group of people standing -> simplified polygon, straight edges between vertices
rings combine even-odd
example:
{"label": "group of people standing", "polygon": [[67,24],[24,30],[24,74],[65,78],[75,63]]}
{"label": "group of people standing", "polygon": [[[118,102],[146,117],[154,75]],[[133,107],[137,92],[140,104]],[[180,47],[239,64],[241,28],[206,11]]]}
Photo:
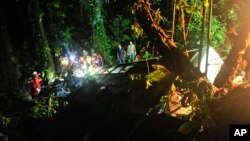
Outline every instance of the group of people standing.
{"label": "group of people standing", "polygon": [[[55,53],[54,59],[57,76],[57,78],[64,81],[67,86],[67,80],[71,80],[69,79],[73,77],[71,76],[79,77],[83,77],[84,75],[93,73],[97,68],[103,65],[103,60],[101,54],[97,53],[96,53],[94,49],[91,49],[90,52],[83,50],[82,54],[75,51],[67,52],[66,54],[62,55],[58,52]],[[38,72],[34,71],[32,76],[29,80],[28,82],[30,86],[29,90],[31,95],[33,99],[39,95],[41,88],[42,82],[42,78]]]}
{"label": "group of people standing", "polygon": [[120,64],[123,63],[125,63],[126,59],[126,56],[128,56],[128,62],[132,62],[135,61],[136,53],[136,48],[132,41],[130,41],[130,43],[127,48],[127,53],[125,49],[125,48],[122,47],[121,44],[118,45],[117,56],[118,59]]}
{"label": "group of people standing", "polygon": [[[95,52],[94,49],[91,49],[90,52],[83,50],[83,51],[80,55],[76,52],[73,51],[61,56],[61,53],[57,52],[56,51],[54,58],[55,59],[56,71],[59,77],[63,76],[64,77],[68,77],[63,75],[67,73],[75,71],[75,72],[79,73],[79,69],[83,75],[93,72],[94,69],[103,65],[103,61],[102,56],[101,54]],[[131,62],[135,61],[136,55],[136,48],[132,41],[129,42],[131,43],[127,46],[126,51],[120,44],[118,45],[117,56],[118,59],[120,64],[127,62],[125,61]],[[29,81],[30,85],[30,92],[33,98],[37,97],[41,89],[42,79],[40,76],[40,74],[35,71],[32,77]]]}
{"label": "group of people standing", "polygon": [[83,52],[79,54],[80,53],[70,53],[60,57],[59,60],[60,63],[58,64],[59,68],[60,69],[56,71],[61,75],[58,76],[62,76],[69,71],[73,73],[73,75],[79,76],[83,76],[89,73],[91,73],[97,68],[103,65],[103,62],[102,55],[98,53],[96,53],[94,49],[91,49],[90,52],[83,50]]}

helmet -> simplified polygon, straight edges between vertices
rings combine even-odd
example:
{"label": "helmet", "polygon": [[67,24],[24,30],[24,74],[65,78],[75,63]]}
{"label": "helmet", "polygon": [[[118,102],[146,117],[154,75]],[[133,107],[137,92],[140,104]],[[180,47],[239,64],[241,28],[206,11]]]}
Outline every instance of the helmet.
{"label": "helmet", "polygon": [[37,75],[37,71],[35,71],[34,70],[33,75]]}

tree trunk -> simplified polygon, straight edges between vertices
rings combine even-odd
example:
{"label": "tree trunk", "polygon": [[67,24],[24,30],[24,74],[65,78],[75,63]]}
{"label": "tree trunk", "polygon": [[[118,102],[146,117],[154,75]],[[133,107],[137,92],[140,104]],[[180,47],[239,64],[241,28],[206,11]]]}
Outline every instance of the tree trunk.
{"label": "tree trunk", "polygon": [[110,52],[111,48],[110,41],[106,33],[106,29],[104,25],[105,19],[103,13],[103,9],[101,0],[96,0],[95,3],[93,10],[94,8],[95,10],[91,12],[94,12],[92,24],[93,30],[92,28],[93,32],[92,33],[94,46],[98,48],[96,48],[97,51],[102,53],[103,57],[105,63],[111,64],[112,63],[110,57]]}
{"label": "tree trunk", "polygon": [[[250,26],[249,28],[250,22],[250,17],[248,14],[244,14],[250,12],[248,6],[250,3],[250,1],[246,0],[239,3],[240,10],[238,22],[241,23],[238,31],[238,35],[236,35],[232,37],[234,42],[233,46],[229,54],[216,78],[214,82],[214,85],[218,87],[228,86],[232,85],[232,82],[237,75],[237,73],[239,70],[244,54],[246,47],[245,40],[246,40],[248,36],[248,32],[250,32]],[[248,66],[249,64],[250,62],[248,62]]]}
{"label": "tree trunk", "polygon": [[207,74],[208,68],[209,63],[208,65],[208,63],[209,51],[211,39],[211,31],[212,17],[212,12],[213,0],[210,0],[209,3],[209,14],[208,25],[207,40],[207,44],[206,57],[206,61],[205,74]]}
{"label": "tree trunk", "polygon": [[186,55],[188,56],[187,48],[186,43],[186,30],[185,25],[186,27],[185,14],[184,9],[185,8],[181,7],[180,11],[181,19],[180,17],[181,21],[181,28],[182,34],[183,44],[183,48]]}
{"label": "tree trunk", "polygon": [[187,56],[183,53],[180,50],[174,43],[170,35],[167,35],[161,27],[154,21],[152,16],[151,11],[150,3],[146,0],[137,0],[138,7],[140,7],[138,11],[136,12],[136,16],[138,21],[142,27],[144,31],[149,37],[149,38],[159,52],[163,57],[164,62],[169,71],[175,74],[183,77],[184,79],[189,80],[194,80],[199,78],[203,76],[202,75],[198,69],[194,67]]}
{"label": "tree trunk", "polygon": [[204,45],[204,34],[205,28],[206,14],[206,8],[203,4],[202,15],[202,25],[201,29],[200,42],[199,52],[198,63],[198,68],[201,68],[201,64],[202,54],[202,49]]}
{"label": "tree trunk", "polygon": [[196,0],[195,0],[194,4],[195,3],[193,8],[192,9],[191,15],[190,16],[188,20],[188,24],[186,28],[186,30],[185,33],[186,31],[185,35],[186,35],[185,39],[187,39],[189,32],[189,30],[191,23],[194,13],[195,9],[197,8],[196,4]]}
{"label": "tree trunk", "polygon": [[227,87],[232,85],[232,82],[236,76],[241,64],[240,64],[242,60],[243,56],[244,55],[240,52],[244,52],[245,48],[245,45],[243,40],[246,38],[246,34],[240,34],[239,36],[235,37],[237,41],[234,43],[233,47],[230,52],[221,69],[216,78],[214,82],[214,85],[218,87]]}
{"label": "tree trunk", "polygon": [[0,25],[2,25],[0,31],[0,41],[3,46],[0,47],[0,72],[1,70],[0,77],[1,83],[0,88],[0,92],[4,92],[4,93],[12,91],[15,87],[16,89],[18,85],[18,81],[21,76],[20,71],[18,67],[18,64],[16,56],[14,56],[12,49],[12,47],[6,25],[3,9],[1,9],[0,14]]}
{"label": "tree trunk", "polygon": [[174,41],[175,25],[176,11],[176,0],[174,0],[173,3],[173,11],[172,24],[172,32],[171,39]]}
{"label": "tree trunk", "polygon": [[84,4],[83,0],[79,0],[79,19],[82,24],[83,21],[83,4]]}
{"label": "tree trunk", "polygon": [[35,14],[34,16],[35,22],[33,30],[35,30],[34,33],[35,33],[36,41],[39,45],[37,46],[38,48],[39,53],[41,57],[39,61],[42,65],[43,69],[47,71],[47,76],[45,77],[49,80],[53,79],[55,75],[55,66],[53,60],[53,56],[52,56],[50,47],[49,47],[47,38],[44,31],[43,22],[43,15],[40,9],[39,4],[39,0],[35,0],[37,1],[34,1],[34,6]]}

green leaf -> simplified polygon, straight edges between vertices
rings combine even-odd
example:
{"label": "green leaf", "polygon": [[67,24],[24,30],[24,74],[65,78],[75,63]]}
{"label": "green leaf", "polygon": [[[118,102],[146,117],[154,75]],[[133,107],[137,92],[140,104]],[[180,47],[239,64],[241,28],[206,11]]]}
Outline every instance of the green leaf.
{"label": "green leaf", "polygon": [[208,0],[207,0],[204,2],[204,6],[207,7],[209,6],[209,4]]}

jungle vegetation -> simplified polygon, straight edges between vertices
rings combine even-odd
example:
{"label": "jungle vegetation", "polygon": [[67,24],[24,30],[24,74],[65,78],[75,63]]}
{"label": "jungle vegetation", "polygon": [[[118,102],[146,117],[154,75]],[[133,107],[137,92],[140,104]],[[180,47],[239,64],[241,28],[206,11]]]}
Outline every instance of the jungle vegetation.
{"label": "jungle vegetation", "polygon": [[[0,109],[0,127],[4,127],[5,129],[12,128],[21,123],[23,118],[28,118],[22,112],[27,113],[29,118],[36,120],[43,118],[51,118],[60,111],[58,109],[68,106],[65,99],[58,98],[51,94],[45,99],[38,101],[33,105],[25,109],[17,108],[20,101],[16,99],[15,95],[22,92],[26,85],[25,81],[34,70],[44,73],[44,79],[48,82],[54,78],[56,74],[54,61],[56,52],[64,52],[67,50],[78,51],[94,49],[98,52],[102,53],[104,59],[104,63],[108,65],[114,65],[116,60],[116,49],[118,44],[125,46],[131,41],[135,43],[138,51],[142,58],[147,59],[157,56],[161,56],[164,63],[164,68],[151,73],[147,78],[148,84],[153,84],[167,78],[169,72],[176,79],[171,79],[171,88],[159,102],[167,102],[170,94],[177,91],[177,89],[186,89],[182,93],[191,99],[191,103],[196,108],[195,112],[190,115],[188,120],[180,129],[184,134],[194,128],[197,134],[202,126],[203,130],[216,127],[216,118],[213,112],[215,106],[214,101],[219,101],[230,92],[234,93],[235,87],[232,83],[233,80],[239,72],[245,69],[241,67],[243,60],[239,64],[239,59],[244,58],[244,52],[246,48],[246,40],[250,30],[248,27],[250,21],[249,16],[244,13],[249,13],[248,5],[250,4],[248,0],[222,0],[218,1],[208,0],[96,0],[73,0],[69,1],[57,0],[4,0],[0,2],[0,39],[1,43],[0,52],[0,66],[1,72],[0,77],[1,81],[0,90],[1,104]],[[192,54],[188,54],[188,50],[197,49],[208,46],[213,47],[224,59],[224,64],[213,85],[206,78],[190,61]],[[155,75],[162,71],[164,75]],[[2,135],[2,131],[0,129],[0,139]],[[241,86],[240,90],[245,91]]]}

